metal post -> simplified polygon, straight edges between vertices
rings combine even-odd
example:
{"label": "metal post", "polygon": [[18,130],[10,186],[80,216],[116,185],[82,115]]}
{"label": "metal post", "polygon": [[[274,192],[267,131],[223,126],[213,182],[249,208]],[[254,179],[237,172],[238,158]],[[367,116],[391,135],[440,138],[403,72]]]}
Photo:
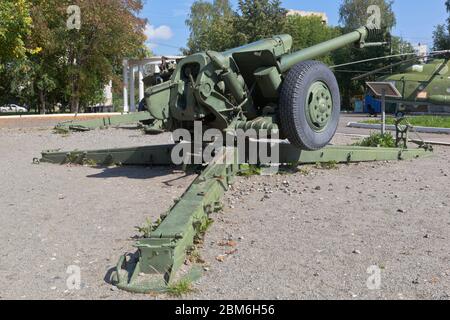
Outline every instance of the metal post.
{"label": "metal post", "polygon": [[130,112],[134,112],[136,111],[135,104],[135,70],[134,66],[131,66],[129,72],[129,78],[130,84],[129,88],[130,90],[129,94],[130,98]]}
{"label": "metal post", "polygon": [[139,65],[138,68],[139,93],[139,103],[141,102],[144,97],[144,91],[143,74],[143,65]]}
{"label": "metal post", "polygon": [[382,121],[381,128],[381,134],[384,135],[386,131],[386,122],[385,105],[385,99],[386,91],[387,90],[383,89],[382,90],[381,110],[381,123]]}
{"label": "metal post", "polygon": [[128,113],[129,112],[128,97],[128,62],[125,58],[123,61],[123,111],[124,113]]}

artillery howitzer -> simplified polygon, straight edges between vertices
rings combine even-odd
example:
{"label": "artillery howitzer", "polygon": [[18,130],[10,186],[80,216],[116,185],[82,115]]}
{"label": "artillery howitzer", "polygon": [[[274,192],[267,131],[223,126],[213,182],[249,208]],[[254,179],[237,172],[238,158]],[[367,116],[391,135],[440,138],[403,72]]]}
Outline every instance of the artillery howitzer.
{"label": "artillery howitzer", "polygon": [[378,30],[362,27],[353,32],[300,51],[291,53],[292,39],[291,35],[281,35],[277,36],[223,52],[208,51],[191,55],[180,61],[170,80],[146,90],[146,105],[152,117],[163,122],[166,130],[172,131],[178,128],[193,130],[193,121],[202,121],[204,128],[216,128],[222,130],[251,128],[256,129],[281,129],[282,136],[288,139],[293,145],[306,150],[317,150],[327,145],[333,137],[338,125],[340,110],[340,100],[339,89],[335,76],[325,64],[310,60],[350,44],[354,44],[361,48],[366,45],[366,41],[379,35]]}
{"label": "artillery howitzer", "polygon": [[[410,150],[391,148],[371,148],[340,146],[327,146],[334,135],[338,124],[340,109],[340,99],[338,85],[333,73],[322,63],[309,60],[349,44],[363,47],[376,31],[363,27],[353,32],[306,49],[291,54],[292,38],[288,35],[280,35],[221,53],[209,51],[188,56],[179,62],[170,79],[147,89],[145,95],[146,104],[151,117],[159,122],[165,130],[186,129],[194,132],[196,123],[200,122],[204,129],[215,128],[225,134],[241,129],[267,130],[275,133],[280,129],[282,135],[291,143],[279,142],[279,163],[293,164],[327,162],[347,162],[412,159],[429,153],[424,149]],[[233,176],[244,168],[234,154],[234,146],[223,146],[225,153],[218,153],[166,215],[162,215],[160,223],[134,245],[139,249],[135,255],[125,255],[120,258],[112,280],[118,288],[135,292],[146,292],[163,289],[177,278],[177,272],[185,261],[187,252],[193,245],[195,236],[205,230],[210,214],[219,209],[221,197],[233,180]],[[104,150],[65,152],[43,151],[41,161],[56,163],[85,163],[133,165],[163,165],[173,163],[172,152],[178,144]],[[230,154],[233,161],[226,163],[222,160]],[[257,162],[264,165],[263,159]]]}
{"label": "artillery howitzer", "polygon": [[379,30],[362,27],[353,32],[306,49],[291,53],[292,39],[290,35],[281,35],[222,52],[208,51],[194,54],[183,59],[175,67],[167,68],[163,84],[157,84],[150,75],[143,81],[149,86],[146,91],[145,103],[149,113],[144,112],[135,114],[77,123],[63,123],[59,127],[80,130],[135,121],[147,120],[154,123],[153,129],[164,129],[170,131],[180,128],[193,130],[193,121],[202,121],[204,128],[216,128],[221,130],[246,129],[281,129],[282,137],[288,138],[291,143],[300,148],[310,150],[320,149],[329,143],[336,130],[339,118],[340,108],[339,88],[335,77],[327,66],[319,62],[310,60],[350,44],[362,47],[379,43],[365,43],[378,37]]}

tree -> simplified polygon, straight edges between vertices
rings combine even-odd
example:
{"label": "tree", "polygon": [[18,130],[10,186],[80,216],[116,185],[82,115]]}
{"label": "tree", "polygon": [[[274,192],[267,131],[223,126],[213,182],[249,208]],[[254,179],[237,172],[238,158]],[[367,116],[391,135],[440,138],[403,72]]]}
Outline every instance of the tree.
{"label": "tree", "polygon": [[414,52],[414,48],[412,44],[409,42],[400,37],[394,36],[392,36],[391,41],[391,48],[392,54],[397,54],[410,53]]}
{"label": "tree", "polygon": [[[446,50],[450,49],[450,16],[447,20],[447,25],[444,24],[440,24],[436,26],[434,31],[433,32],[433,44],[434,50]],[[450,13],[450,0],[446,0],[445,4],[447,12]]]}
{"label": "tree", "polygon": [[285,26],[287,11],[281,7],[281,0],[239,0],[239,9],[241,13],[237,22],[237,31],[245,43],[253,42],[264,38],[268,38],[274,35],[281,33]]}
{"label": "tree", "polygon": [[232,9],[229,0],[216,0],[212,3],[200,0],[193,3],[191,10],[186,23],[190,30],[190,36],[187,44],[189,49],[184,49],[184,54],[191,54],[196,52],[208,50],[223,51],[229,48],[233,47],[239,43],[239,39],[236,38],[235,29],[235,25],[237,17],[235,13]]}
{"label": "tree", "polygon": [[239,0],[239,10],[235,12],[232,9],[229,0],[215,0],[211,3],[203,0],[197,0],[191,7],[191,11],[186,23],[190,30],[190,36],[188,40],[188,48],[184,50],[184,54],[191,54],[196,52],[208,50],[223,51],[234,47],[265,38],[281,33],[284,27],[286,19],[286,11],[282,8],[280,0]]}
{"label": "tree", "polygon": [[69,41],[66,48],[69,68],[69,76],[72,80],[70,105],[72,112],[78,112],[80,102],[85,105],[94,103],[100,92],[113,75],[114,66],[121,65],[122,59],[128,55],[134,56],[139,53],[145,40],[144,30],[146,21],[137,17],[137,13],[142,9],[142,0],[127,0],[121,1],[99,0],[95,1],[85,0],[67,1],[66,5],[76,4],[80,7],[82,14],[81,30],[69,30],[65,34]]}
{"label": "tree", "polygon": [[[388,34],[396,24],[395,14],[392,10],[393,0],[344,0],[339,10],[340,19],[339,20],[342,25],[342,32],[347,33],[367,24],[369,16],[367,12],[370,5],[375,5],[379,6],[381,15],[381,28]],[[370,71],[386,65],[386,60],[377,60],[368,63],[351,65],[345,67],[345,72],[337,72],[336,74],[341,89],[342,103],[344,107],[350,107],[351,97],[363,94],[364,90],[364,83],[365,79],[358,81],[350,80],[360,71]],[[374,47],[359,49],[348,47],[340,49],[333,53],[333,59],[336,64],[348,63],[349,62],[385,56],[391,54],[391,48],[388,46]]]}
{"label": "tree", "polygon": [[[112,79],[116,84],[121,74],[122,60],[126,57],[142,57],[146,52],[144,44],[146,39],[144,33],[146,20],[138,17],[139,12],[142,8],[142,0],[99,0],[95,1],[85,0],[29,0],[28,11],[32,21],[30,30],[23,39],[25,48],[39,48],[40,50],[27,50],[22,60],[9,56],[6,61],[4,71],[0,70],[0,95],[7,94],[33,105],[38,105],[41,112],[58,103],[65,105],[70,104],[71,112],[78,112],[80,107],[94,104],[100,102],[104,85]],[[68,28],[67,21],[69,16],[67,11],[68,5],[77,5],[81,11],[81,29]],[[5,83],[3,79],[10,80]],[[3,1],[0,6],[5,6]]]}
{"label": "tree", "polygon": [[30,33],[32,20],[29,11],[29,2],[25,0],[2,0],[0,4],[0,71],[7,61],[14,59],[24,59],[28,50],[25,43],[26,38]]}
{"label": "tree", "polygon": [[362,26],[366,25],[369,17],[367,11],[370,5],[376,5],[380,8],[381,14],[381,27],[384,29],[391,30],[396,24],[396,20],[395,15],[392,9],[393,0],[344,0],[339,10],[339,14],[340,18],[339,21],[343,26],[345,32],[352,31]]}
{"label": "tree", "polygon": [[[341,35],[339,28],[330,27],[323,23],[321,18],[316,16],[309,16],[305,17],[296,15],[288,16],[282,33],[290,34],[293,38],[293,46],[292,50],[295,51],[303,49],[331,39]],[[333,64],[331,53],[317,59],[329,65]]]}
{"label": "tree", "polygon": [[446,30],[449,28],[442,24],[436,26],[434,31],[433,32],[433,49],[436,50],[446,50],[450,49],[450,35],[448,31]]}

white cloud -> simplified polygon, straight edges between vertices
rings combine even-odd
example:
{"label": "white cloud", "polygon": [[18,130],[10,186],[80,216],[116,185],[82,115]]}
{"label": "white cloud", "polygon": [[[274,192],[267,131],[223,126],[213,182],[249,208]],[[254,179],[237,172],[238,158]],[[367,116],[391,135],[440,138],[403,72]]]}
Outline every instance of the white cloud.
{"label": "white cloud", "polygon": [[144,32],[147,37],[147,40],[168,40],[172,38],[173,37],[173,33],[172,29],[168,26],[166,25],[162,25],[158,27],[156,27],[152,25],[147,24]]}

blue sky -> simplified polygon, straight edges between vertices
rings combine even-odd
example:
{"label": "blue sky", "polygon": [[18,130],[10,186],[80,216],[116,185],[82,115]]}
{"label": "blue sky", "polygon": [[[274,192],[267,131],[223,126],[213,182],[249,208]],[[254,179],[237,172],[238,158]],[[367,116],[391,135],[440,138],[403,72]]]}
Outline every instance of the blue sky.
{"label": "blue sky", "polygon": [[[189,30],[185,25],[185,21],[191,5],[195,0],[144,0],[145,4],[141,16],[148,19],[147,33],[150,38],[149,43],[154,53],[158,55],[174,55],[179,53],[178,48],[185,47],[187,39],[189,35]],[[396,13],[397,23],[393,33],[398,36],[401,36],[414,44],[420,43],[425,44],[432,44],[432,33],[435,25],[444,22],[447,17],[444,4],[446,0],[395,0],[394,5],[394,12]],[[290,9],[325,12],[328,16],[330,25],[338,25],[338,12],[341,0],[282,0],[283,7]],[[235,9],[237,5],[237,0],[230,0]]]}

